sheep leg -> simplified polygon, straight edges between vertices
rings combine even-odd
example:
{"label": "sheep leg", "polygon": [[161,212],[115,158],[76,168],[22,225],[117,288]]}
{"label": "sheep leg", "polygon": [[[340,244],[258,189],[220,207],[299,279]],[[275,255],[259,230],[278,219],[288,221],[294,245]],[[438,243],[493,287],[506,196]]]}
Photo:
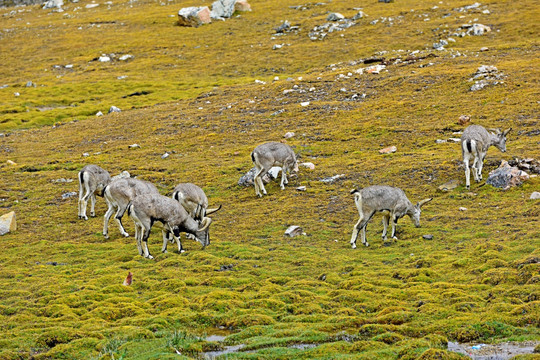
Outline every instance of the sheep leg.
{"label": "sheep leg", "polygon": [[83,196],[79,201],[80,205],[80,211],[79,218],[86,220],[88,220],[88,218],[86,214],[87,202],[91,195],[90,190],[87,186],[85,194]]}
{"label": "sheep leg", "polygon": [[486,154],[484,153],[485,154],[480,154],[479,158],[478,171],[478,178],[480,182],[482,179],[482,173],[483,165]]}
{"label": "sheep leg", "polygon": [[135,236],[139,255],[144,256],[144,255],[141,242],[142,232],[142,227],[138,226],[140,225],[136,223],[135,226]]}
{"label": "sheep leg", "polygon": [[369,246],[369,244],[366,239],[365,229],[367,225],[367,223],[371,218],[373,215],[373,213],[366,219],[362,213],[361,212],[360,217],[360,218],[356,225],[355,225],[353,229],[353,233],[351,239],[351,245],[354,250],[356,247],[356,242],[358,235],[359,232],[361,232],[361,238],[362,244],[366,245],[364,246]]}
{"label": "sheep leg", "polygon": [[[262,169],[258,169],[258,170],[254,178],[254,183],[258,183],[258,189],[256,186],[256,194],[260,197],[267,194],[262,178],[268,171],[268,170],[263,167]],[[262,194],[261,192],[262,189]]]}
{"label": "sheep leg", "polygon": [[123,236],[128,237],[129,237],[129,235],[125,230],[124,228],[121,220],[127,208],[127,206],[121,206],[119,205],[115,216],[115,220],[116,220],[119,227],[120,232]]}
{"label": "sheep leg", "polygon": [[163,241],[162,252],[163,253],[167,253],[167,245],[169,241],[169,234],[171,234],[170,232],[166,230],[162,230]]}
{"label": "sheep leg", "polygon": [[150,233],[150,228],[146,228],[146,225],[143,230],[142,243],[144,253],[144,257],[150,259],[154,259],[154,258],[149,252],[147,241],[149,237]]}
{"label": "sheep leg", "polygon": [[108,209],[104,216],[104,221],[103,234],[106,239],[108,239],[109,238],[108,233],[108,224],[112,215],[114,211],[114,207],[112,203],[107,199],[106,200],[106,201],[108,205]]}
{"label": "sheep leg", "polygon": [[384,216],[383,217],[382,221],[383,225],[383,230],[382,237],[383,241],[387,241],[387,231],[390,219],[390,214],[386,213],[382,215]]}
{"label": "sheep leg", "polygon": [[285,185],[289,183],[288,182],[286,174],[286,168],[282,168],[281,174],[282,174],[281,178],[281,182],[280,186],[283,191],[285,189]]}
{"label": "sheep leg", "polygon": [[90,197],[91,207],[90,215],[91,217],[95,217],[95,207],[96,199],[95,194],[92,193]]}
{"label": "sheep leg", "polygon": [[391,235],[392,239],[397,240],[399,239],[395,236],[396,231],[396,227],[398,219],[398,217],[394,214],[392,214],[392,233]]}
{"label": "sheep leg", "polygon": [[469,153],[465,153],[463,157],[463,160],[465,168],[466,186],[467,189],[470,189],[470,170],[469,165],[470,155]]}

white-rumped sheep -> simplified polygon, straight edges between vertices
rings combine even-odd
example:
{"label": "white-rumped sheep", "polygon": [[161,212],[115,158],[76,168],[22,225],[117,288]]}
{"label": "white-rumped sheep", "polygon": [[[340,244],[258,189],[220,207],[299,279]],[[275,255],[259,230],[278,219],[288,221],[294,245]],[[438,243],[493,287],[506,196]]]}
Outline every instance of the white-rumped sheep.
{"label": "white-rumped sheep", "polygon": [[218,208],[208,209],[208,199],[203,190],[197,185],[190,183],[181,183],[174,188],[172,198],[178,201],[193,219],[200,221],[205,217],[221,209],[221,204]]}
{"label": "white-rumped sheep", "polygon": [[152,183],[134,178],[120,178],[118,179],[113,179],[105,188],[103,194],[108,206],[108,209],[104,216],[104,220],[103,235],[108,239],[108,224],[115,208],[117,209],[115,216],[120,232],[123,236],[128,237],[129,235],[124,228],[121,220],[130,202],[138,196],[150,193],[159,194],[158,190]]}
{"label": "white-rumped sheep", "polygon": [[472,164],[474,180],[479,183],[482,179],[482,172],[483,164],[487,151],[490,146],[495,146],[502,152],[506,152],[506,136],[511,129],[504,130],[502,133],[500,129],[490,129],[493,133],[488,132],[485,128],[479,125],[471,125],[465,129],[461,137],[461,143],[464,166],[465,166],[466,185],[467,189],[470,189],[470,176],[469,161],[472,155],[473,159],[473,164]]}
{"label": "white-rumped sheep", "polygon": [[[78,173],[79,185],[78,218],[88,220],[86,213],[87,203],[90,198],[91,206],[90,215],[95,217],[95,209],[96,195],[102,197],[104,189],[109,183],[111,179],[109,172],[96,165],[87,165]],[[112,178],[120,177],[129,177],[129,172],[125,171],[118,175]]]}
{"label": "white-rumped sheep", "polygon": [[128,213],[135,223],[135,234],[138,250],[140,255],[150,259],[153,259],[149,252],[147,242],[151,228],[156,221],[162,222],[163,226],[162,232],[163,236],[163,243],[162,252],[167,253],[168,234],[171,233],[178,246],[179,253],[184,252],[179,237],[181,232],[186,232],[194,235],[197,240],[205,247],[210,244],[209,231],[209,227],[212,221],[209,217],[204,217],[200,224],[191,217],[177,200],[157,194],[147,194],[136,197],[128,207]]}
{"label": "white-rumped sheep", "polygon": [[298,172],[298,164],[294,153],[290,146],[277,142],[267,142],[256,147],[251,154],[251,158],[257,169],[257,172],[254,177],[254,183],[256,194],[260,197],[267,193],[263,183],[262,178],[273,166],[278,166],[282,168],[282,174],[280,187],[283,191],[288,183],[286,174],[291,171]]}
{"label": "white-rumped sheep", "polygon": [[382,236],[383,240],[387,241],[387,229],[390,219],[392,219],[392,232],[391,237],[397,241],[395,234],[397,222],[403,216],[408,215],[413,221],[416,227],[420,227],[420,222],[421,206],[432,200],[431,198],[423,200],[414,205],[410,202],[403,191],[399,188],[387,186],[371,186],[358,190],[354,189],[350,191],[354,196],[355,203],[360,215],[360,219],[354,227],[351,240],[352,249],[356,248],[356,242],[359,230],[361,233],[361,238],[362,242],[365,246],[369,246],[365,235],[366,227],[368,222],[376,212],[383,212],[383,222],[384,228]]}

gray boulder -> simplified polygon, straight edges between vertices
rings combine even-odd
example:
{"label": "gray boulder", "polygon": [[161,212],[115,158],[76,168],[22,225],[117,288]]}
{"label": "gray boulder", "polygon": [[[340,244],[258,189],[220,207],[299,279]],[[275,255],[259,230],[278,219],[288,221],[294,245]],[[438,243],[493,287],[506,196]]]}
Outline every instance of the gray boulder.
{"label": "gray boulder", "polygon": [[529,175],[525,172],[516,167],[512,167],[504,159],[501,163],[500,167],[489,173],[486,183],[498,188],[505,190],[507,190],[512,187],[520,185],[524,181],[529,179]]}
{"label": "gray boulder", "polygon": [[235,10],[235,6],[236,0],[216,0],[212,5],[212,9],[210,15],[212,19],[217,19],[221,20],[225,18],[230,18],[233,14]]}
{"label": "gray boulder", "polygon": [[[256,167],[253,167],[244,175],[239,179],[238,184],[238,185],[243,186],[252,186],[253,184],[253,180],[257,170]],[[278,174],[281,169],[280,167],[272,167],[267,174],[264,175],[262,179],[264,184],[266,184],[276,179]]]}

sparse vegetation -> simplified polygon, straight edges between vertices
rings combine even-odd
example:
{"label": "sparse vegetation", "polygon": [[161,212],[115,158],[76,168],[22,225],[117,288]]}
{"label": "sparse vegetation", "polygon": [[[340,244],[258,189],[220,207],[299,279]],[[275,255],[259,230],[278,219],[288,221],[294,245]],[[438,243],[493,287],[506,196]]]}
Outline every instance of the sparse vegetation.
{"label": "sparse vegetation", "polygon": [[[472,122],[487,127],[514,128],[508,137],[507,153],[488,150],[484,174],[497,167],[501,158],[540,158],[538,43],[538,12],[533,1],[481,3],[491,12],[455,10],[475,1],[397,1],[393,3],[334,1],[302,10],[291,8],[302,3],[295,0],[250,0],[253,12],[195,29],[174,26],[178,9],[187,6],[211,3],[207,1],[115,1],[87,10],[85,0],[65,5],[63,14],[33,6],[1,9],[0,58],[2,65],[0,100],[0,214],[15,210],[19,230],[3,236],[0,257],[0,359],[176,359],[243,343],[245,351],[226,355],[231,359],[434,359],[464,358],[446,350],[447,341],[540,341],[539,204],[527,198],[540,187],[538,176],[507,192],[473,183],[469,192],[465,189],[459,144],[434,142],[464,128],[456,123],[461,114],[471,115]],[[153,183],[167,196],[180,181],[201,185],[212,204],[224,204],[211,227],[211,244],[203,251],[196,241],[184,240],[185,254],[158,252],[162,241],[156,228],[148,241],[156,261],[139,257],[134,238],[124,238],[116,231],[106,240],[101,233],[106,205],[98,198],[95,219],[77,220],[77,196],[61,197],[77,190],[77,171],[91,162],[115,175],[124,170]],[[382,244],[380,216],[371,221],[366,233],[372,246],[351,250],[349,240],[358,214],[348,190],[376,184],[399,186],[412,199],[435,198],[422,209],[422,228],[415,228],[408,218],[400,221],[397,243]],[[249,154],[258,143],[280,140],[288,130],[297,134],[287,141],[303,161],[314,162],[315,170],[303,168],[282,192],[277,181],[266,185],[269,196],[256,199],[253,189],[236,186],[237,179],[253,166]],[[328,34],[324,41],[311,41],[307,34],[333,10],[351,18],[357,11],[360,6],[367,15],[347,30]],[[471,93],[469,78],[483,64],[496,66],[506,77],[503,83]],[[494,30],[483,36],[458,37],[442,51],[432,50],[432,44],[447,37],[465,22],[483,22]],[[393,59],[380,74],[357,73],[363,58]],[[101,63],[92,59],[108,53],[134,55],[132,60]],[[301,29],[282,36],[272,35],[284,19]],[[308,235],[286,239],[282,234],[289,225],[300,225]],[[228,335],[223,344],[205,340],[204,334],[219,331]],[[438,192],[437,187],[454,178],[462,185],[450,192]],[[124,111],[95,118],[114,104]],[[379,148],[395,145],[398,152],[381,156]],[[121,286],[128,272],[133,272],[133,285]],[[346,175],[331,183],[318,181],[337,174]],[[416,49],[419,61],[404,61]],[[125,221],[126,230],[133,236],[133,223]],[[295,184],[307,186],[305,192],[294,191]],[[291,347],[300,344],[318,344],[314,347]]]}

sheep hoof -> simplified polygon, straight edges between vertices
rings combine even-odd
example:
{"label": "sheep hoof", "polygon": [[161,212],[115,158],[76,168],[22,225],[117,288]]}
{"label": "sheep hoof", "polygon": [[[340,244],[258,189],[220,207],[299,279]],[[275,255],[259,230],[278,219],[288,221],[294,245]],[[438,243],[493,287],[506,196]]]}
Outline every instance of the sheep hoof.
{"label": "sheep hoof", "polygon": [[179,251],[180,254],[183,253],[187,252],[185,251],[187,250],[183,250],[183,249]]}
{"label": "sheep hoof", "polygon": [[122,234],[124,237],[129,237],[129,234],[125,232]]}
{"label": "sheep hoof", "polygon": [[166,250],[162,250],[162,254],[163,253],[165,254],[169,252],[165,249]]}
{"label": "sheep hoof", "polygon": [[393,236],[392,239],[397,241],[399,239],[395,236]]}
{"label": "sheep hoof", "polygon": [[369,243],[367,242],[366,242],[363,244],[367,247],[369,247]]}
{"label": "sheep hoof", "polygon": [[149,254],[149,255],[145,257],[149,259],[154,259],[154,257],[153,256]]}
{"label": "sheep hoof", "polygon": [[94,212],[91,212],[90,215],[91,217],[95,217],[96,216]]}
{"label": "sheep hoof", "polygon": [[103,233],[103,235],[105,239],[109,239],[109,237],[107,233]]}
{"label": "sheep hoof", "polygon": [[354,243],[350,244],[352,245],[352,249],[356,249],[356,244]]}

